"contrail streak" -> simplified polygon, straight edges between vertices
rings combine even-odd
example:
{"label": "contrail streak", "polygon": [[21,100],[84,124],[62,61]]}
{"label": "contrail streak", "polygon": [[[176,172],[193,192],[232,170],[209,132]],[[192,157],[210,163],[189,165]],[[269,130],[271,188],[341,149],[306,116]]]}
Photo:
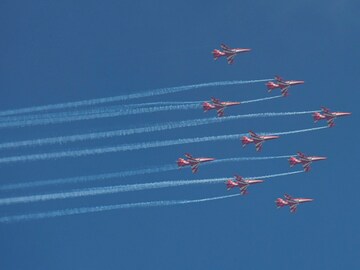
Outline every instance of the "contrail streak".
{"label": "contrail streak", "polygon": [[[166,165],[143,169],[126,171],[95,175],[81,176],[77,177],[61,178],[56,179],[26,182],[11,184],[0,186],[0,191],[12,190],[46,186],[65,184],[73,184],[103,180],[117,178],[121,178],[139,175],[149,174],[162,172],[174,170],[178,169],[178,166],[174,164],[168,164]],[[202,164],[202,166],[205,166],[218,163],[231,162],[251,161],[255,161],[277,159],[290,158],[292,155],[284,155],[282,156],[254,157],[242,157],[232,158],[218,159],[214,161],[207,163]]]}
{"label": "contrail streak", "polygon": [[[229,162],[248,161],[256,161],[265,160],[280,159],[289,158],[293,156],[294,155],[285,155],[283,156],[276,156],[258,157],[240,157],[234,158],[218,159],[208,163],[204,163],[204,165],[216,164],[217,163]],[[1,191],[1,186],[0,189]]]}
{"label": "contrail streak", "polygon": [[285,116],[293,116],[313,113],[318,111],[303,111],[299,112],[280,112],[278,113],[274,112],[239,115],[223,117],[217,117],[202,119],[198,119],[173,122],[169,122],[161,124],[148,125],[143,127],[119,130],[73,135],[38,139],[4,143],[0,144],[0,150],[3,149],[38,146],[54,144],[58,144],[71,143],[81,141],[110,138],[138,134],[155,132],[175,129],[178,128],[182,128],[219,123],[241,119],[248,118],[280,117]]}
{"label": "contrail streak", "polygon": [[[88,120],[86,119],[77,119],[77,117],[84,117],[84,115],[98,115],[93,117],[113,117],[113,113],[119,113],[119,115],[114,115],[116,116],[136,114],[147,113],[151,113],[157,110],[162,111],[162,110],[191,109],[199,108],[201,105],[201,101],[197,102],[193,102],[159,102],[145,103],[135,104],[119,105],[94,108],[86,110],[74,111],[70,111],[51,113],[28,115],[24,115],[4,117],[0,118],[0,124],[3,124],[7,122],[17,122],[18,125],[32,121],[37,121],[33,123],[36,124],[41,125],[43,121],[50,121],[49,118],[56,122],[63,118],[70,119],[65,121]],[[148,106],[156,106],[155,108]],[[97,116],[103,114],[105,116]],[[105,115],[110,114],[110,116]]]}
{"label": "contrail streak", "polygon": [[10,223],[15,222],[35,220],[48,218],[52,218],[64,216],[75,215],[107,211],[123,209],[138,208],[158,207],[167,206],[181,205],[188,204],[205,202],[224,199],[239,196],[239,194],[234,194],[230,195],[224,196],[205,198],[203,199],[187,200],[181,200],[161,201],[143,202],[135,203],[131,203],[112,205],[101,206],[87,207],[67,209],[47,212],[10,216],[0,217],[0,223]]}
{"label": "contrail streak", "polygon": [[10,110],[0,112],[0,116],[12,115],[16,114],[29,113],[50,110],[58,109],[75,108],[82,106],[96,105],[101,104],[119,101],[124,101],[134,99],[154,96],[167,94],[185,91],[207,87],[214,87],[235,85],[256,83],[268,81],[273,79],[262,79],[260,80],[234,81],[225,81],[206,83],[196,84],[184,86],[173,87],[156,89],[144,92],[132,94],[110,97],[94,99],[73,102],[54,104],[32,107]]}
{"label": "contrail streak", "polygon": [[240,103],[243,104],[257,102],[268,100],[280,98],[282,97],[282,95],[278,95],[278,96],[269,97],[257,99],[253,100],[243,101]]}
{"label": "contrail streak", "polygon": [[144,169],[124,171],[111,173],[83,176],[65,178],[61,178],[49,180],[45,180],[28,182],[19,183],[0,186],[0,190],[4,191],[9,190],[29,188],[45,186],[57,185],[64,184],[75,184],[79,183],[97,181],[117,178],[121,178],[139,175],[142,175],[156,173],[169,171],[178,169],[178,166],[175,164],[168,164],[166,165],[153,167]]}
{"label": "contrail streak", "polygon": [[24,120],[14,121],[6,121],[0,123],[0,128],[16,127],[20,127],[52,124],[63,123],[76,121],[89,120],[114,117],[122,116],[139,114],[152,113],[164,111],[184,110],[193,109],[197,109],[201,108],[201,104],[183,104],[181,105],[171,105],[154,107],[126,108],[122,108],[117,110],[113,109],[105,109],[101,112],[89,113],[83,112],[83,114],[79,114],[79,112],[70,113],[48,114],[43,116],[45,117]]}
{"label": "contrail streak", "polygon": [[[6,157],[0,158],[0,164],[29,161],[46,160],[62,158],[69,157],[80,157],[100,154],[130,151],[160,147],[170,146],[183,144],[187,144],[212,141],[231,140],[239,139],[246,134],[232,134],[230,135],[225,135],[202,137],[180,139],[161,141],[146,142],[122,145],[107,147],[97,148],[78,150],[72,150],[60,152],[55,152],[35,154],[27,155]],[[262,133],[264,134],[285,135],[313,131],[328,128],[327,125],[323,127],[318,127],[314,128],[290,131],[285,132],[269,133]]]}
{"label": "contrail streak", "polygon": [[[135,104],[116,106],[111,106],[82,111],[76,111],[53,113],[24,116],[13,116],[0,119],[0,128],[19,127],[64,123],[77,121],[90,120],[122,116],[131,115],[151,113],[166,111],[197,109],[201,108],[201,101],[195,101],[193,102],[160,102]],[[253,100],[241,101],[242,104],[264,101],[282,97],[280,94],[279,96],[262,98]],[[146,107],[152,105],[157,107]],[[318,110],[313,112],[319,112]]]}
{"label": "contrail streak", "polygon": [[[140,191],[144,190],[164,188],[184,186],[190,185],[207,184],[214,184],[223,182],[230,178],[211,178],[213,179],[190,180],[184,180],[168,181],[139,184],[118,185],[114,186],[79,189],[66,192],[56,193],[25,196],[6,198],[0,198],[0,205],[7,205],[19,203],[41,202],[51,200],[65,199],[83,197],[87,196],[91,196],[111,194],[123,192]],[[296,171],[262,176],[254,177],[249,177],[252,178],[261,179],[265,179],[302,173],[304,171]]]}

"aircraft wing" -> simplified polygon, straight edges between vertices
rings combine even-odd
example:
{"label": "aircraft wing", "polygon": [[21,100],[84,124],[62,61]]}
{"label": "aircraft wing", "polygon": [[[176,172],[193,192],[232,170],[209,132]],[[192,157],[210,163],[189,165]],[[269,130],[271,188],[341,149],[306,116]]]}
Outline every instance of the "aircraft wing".
{"label": "aircraft wing", "polygon": [[302,158],[305,158],[307,156],[305,154],[301,152],[297,152],[297,155]]}
{"label": "aircraft wing", "polygon": [[291,213],[295,213],[297,209],[297,204],[294,204],[290,206],[290,211]]}
{"label": "aircraft wing", "polygon": [[221,46],[222,49],[225,50],[230,50],[232,49],[228,46],[222,43]]}
{"label": "aircraft wing", "polygon": [[223,117],[224,115],[224,108],[221,108],[217,110],[217,116],[219,117]]}
{"label": "aircraft wing", "polygon": [[304,171],[308,172],[309,170],[310,172],[311,167],[311,165],[310,167],[311,162],[308,162],[303,165]]}
{"label": "aircraft wing", "polygon": [[235,54],[233,54],[229,56],[228,55],[227,60],[228,64],[233,64],[234,60]]}
{"label": "aircraft wing", "polygon": [[281,89],[282,96],[288,96],[288,92],[289,86],[285,86],[285,87]]}
{"label": "aircraft wing", "polygon": [[197,173],[199,165],[199,163],[195,163],[197,164],[191,165],[192,174],[193,173]]}
{"label": "aircraft wing", "polygon": [[335,125],[334,120],[334,118],[331,118],[327,120],[328,125],[329,127],[333,127]]}
{"label": "aircraft wing", "polygon": [[262,147],[263,141],[259,141],[261,142],[257,142],[255,143],[256,151],[261,151],[262,149]]}
{"label": "aircraft wing", "polygon": [[323,112],[326,113],[330,113],[330,110],[329,109],[325,107],[321,107]]}
{"label": "aircraft wing", "polygon": [[283,78],[279,76],[275,76],[275,80],[279,82],[284,82],[284,79]]}
{"label": "aircraft wing", "polygon": [[243,195],[247,194],[248,193],[247,190],[248,187],[249,186],[245,185],[241,187],[240,190],[240,194]]}
{"label": "aircraft wing", "polygon": [[251,131],[249,131],[250,136],[254,138],[259,138],[259,137],[255,132]]}
{"label": "aircraft wing", "polygon": [[185,157],[187,157],[189,159],[193,159],[192,155],[188,153],[185,153]]}
{"label": "aircraft wing", "polygon": [[211,99],[214,104],[219,104],[222,102],[218,99],[213,97]]}
{"label": "aircraft wing", "polygon": [[289,200],[293,200],[292,196],[288,195],[289,194],[284,194],[285,199]]}

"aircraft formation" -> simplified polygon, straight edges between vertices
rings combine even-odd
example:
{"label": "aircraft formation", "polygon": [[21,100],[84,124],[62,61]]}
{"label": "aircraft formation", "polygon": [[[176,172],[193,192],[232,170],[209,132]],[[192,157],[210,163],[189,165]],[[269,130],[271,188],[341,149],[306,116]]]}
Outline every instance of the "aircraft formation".
{"label": "aircraft formation", "polygon": [[[247,103],[254,102],[260,102],[276,98],[287,97],[292,87],[305,84],[304,80],[286,80],[277,75],[272,79],[266,79],[243,81],[226,81],[162,88],[133,94],[72,102],[31,107],[4,111],[0,111],[0,128],[54,124],[95,119],[176,110],[201,109],[205,112],[216,111],[216,117],[173,122],[169,122],[118,130],[105,131],[11,142],[0,143],[0,149],[16,149],[22,147],[29,147],[78,142],[168,130],[173,129],[204,125],[245,118],[285,116],[304,114],[311,114],[314,122],[326,120],[326,126],[290,131],[264,133],[250,130],[247,134],[227,134],[223,135],[148,142],[148,141],[131,144],[115,145],[107,147],[89,148],[56,152],[50,152],[4,157],[0,157],[0,164],[14,163],[67,158],[78,158],[93,155],[129,151],[138,151],[146,149],[176,145],[224,140],[237,140],[243,147],[254,144],[256,152],[263,151],[263,143],[276,143],[282,136],[334,127],[336,118],[350,116],[351,112],[333,112],[323,106],[320,110],[313,111],[247,114],[243,115],[225,116],[225,110],[229,107],[243,106]],[[140,175],[170,171],[179,168],[189,167],[193,174],[199,173],[200,166],[222,162],[233,162],[249,160],[268,160],[280,158],[287,158],[290,168],[302,166],[302,170],[255,177],[244,177],[237,175],[230,179],[230,177],[193,180],[182,180],[120,185],[80,189],[56,193],[38,194],[8,198],[4,197],[0,198],[0,206],[18,203],[64,199],[150,189],[175,187],[185,185],[216,183],[225,183],[227,190],[238,190],[236,194],[231,195],[192,200],[139,202],[116,205],[76,208],[40,213],[0,217],[0,223],[80,214],[118,209],[196,203],[227,198],[237,195],[246,195],[250,186],[263,183],[268,178],[292,175],[301,172],[309,172],[313,162],[327,160],[325,156],[310,156],[298,151],[296,155],[260,157],[240,157],[230,158],[196,157],[186,152],[184,157],[179,157],[175,163],[162,166],[104,174],[64,178],[59,178],[52,180],[0,185],[0,191],[59,185],[84,183],[91,181]],[[161,101],[148,103],[114,105],[75,112],[77,108],[117,102],[125,102],[130,100],[168,94],[185,91],[192,91],[199,88],[246,84],[263,82],[263,87],[270,95],[273,91],[280,90],[280,95],[245,101],[223,101],[213,96],[210,100],[189,102],[165,102]],[[235,58],[240,53],[251,52],[251,48],[231,48],[225,44],[221,44],[221,50],[215,49],[212,52],[214,59],[225,58],[228,64],[234,64]],[[275,203],[278,208],[289,206],[291,213],[295,213],[299,204],[313,201],[313,198],[298,198],[285,194],[283,198],[276,198]],[[55,110],[67,110],[60,112],[48,112]]]}
{"label": "aircraft formation", "polygon": [[[269,93],[276,89],[280,89],[282,97],[286,97],[290,94],[288,92],[290,87],[305,84],[304,80],[285,80],[276,74],[273,81],[266,82],[266,86]],[[231,48],[225,44],[221,44],[221,50],[215,49],[212,52],[215,61],[222,57],[226,58],[228,64],[234,64],[234,58],[239,54],[251,51],[251,48]],[[261,151],[264,142],[270,140],[278,139],[281,136],[273,135],[259,135],[252,131],[249,131],[249,136],[243,136],[241,140],[243,147],[249,144],[254,144],[257,151]],[[243,195],[248,194],[247,190],[249,186],[254,184],[263,183],[265,180],[253,179],[244,179],[236,174],[234,180],[230,179],[226,181],[226,186],[228,190],[237,187],[240,189],[240,194]],[[310,166],[313,162],[327,159],[327,157],[313,156],[307,156],[299,151],[296,156],[290,157],[288,161],[291,167],[301,164],[305,172],[309,172],[311,168]],[[322,111],[313,113],[313,118],[315,123],[322,120],[326,120],[328,127],[335,127],[334,119],[352,114],[349,112],[331,112],[328,108],[322,107]],[[224,117],[224,109],[228,107],[240,105],[242,102],[226,101],[228,102],[220,101],[219,99],[212,97],[211,102],[203,102],[203,108],[204,112],[216,109],[218,117]],[[275,202],[278,208],[286,206],[290,206],[290,212],[295,214],[298,204],[312,201],[315,199],[305,198],[294,198],[286,193],[283,198],[278,198]],[[213,158],[194,158],[189,154],[185,155],[190,158],[186,165],[183,165],[182,159],[179,159],[178,164],[180,167],[190,165],[193,173],[197,173],[200,163],[216,160]]]}

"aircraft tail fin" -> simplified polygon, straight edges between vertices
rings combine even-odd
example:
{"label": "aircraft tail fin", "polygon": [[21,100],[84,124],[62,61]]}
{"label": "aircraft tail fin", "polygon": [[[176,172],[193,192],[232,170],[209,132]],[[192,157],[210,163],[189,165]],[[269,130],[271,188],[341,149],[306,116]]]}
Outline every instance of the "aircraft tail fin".
{"label": "aircraft tail fin", "polygon": [[290,157],[288,161],[289,161],[290,166],[292,167],[299,163],[300,163],[300,161],[294,157]]}
{"label": "aircraft tail fin", "polygon": [[188,165],[188,163],[185,159],[181,158],[180,157],[177,161],[178,168],[179,167],[183,167],[187,165]]}
{"label": "aircraft tail fin", "polygon": [[274,89],[279,87],[279,85],[273,82],[267,82],[266,84],[268,91],[269,92],[270,92]]}
{"label": "aircraft tail fin", "polygon": [[204,102],[203,104],[203,108],[204,112],[206,112],[215,108],[213,105],[207,102]]}
{"label": "aircraft tail fin", "polygon": [[237,186],[236,182],[232,181],[233,180],[229,180],[226,182],[226,186],[228,190],[229,190]]}
{"label": "aircraft tail fin", "polygon": [[252,143],[253,141],[249,138],[245,136],[243,136],[241,140],[243,147],[244,147],[248,144]]}
{"label": "aircraft tail fin", "polygon": [[214,59],[215,60],[216,60],[222,56],[226,55],[222,52],[216,49],[215,48],[212,52]]}
{"label": "aircraft tail fin", "polygon": [[277,198],[275,202],[277,207],[280,208],[286,206],[288,203],[284,200],[280,198]]}
{"label": "aircraft tail fin", "polygon": [[320,120],[324,119],[325,117],[321,114],[317,112],[316,111],[313,115],[313,118],[315,123],[319,121]]}

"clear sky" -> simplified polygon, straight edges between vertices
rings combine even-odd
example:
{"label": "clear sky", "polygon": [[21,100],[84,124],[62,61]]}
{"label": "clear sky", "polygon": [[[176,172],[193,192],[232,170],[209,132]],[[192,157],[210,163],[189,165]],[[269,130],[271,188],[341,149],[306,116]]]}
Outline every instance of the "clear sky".
{"label": "clear sky", "polygon": [[[359,175],[358,170],[359,96],[359,2],[354,0],[328,1],[265,1],[119,1],[0,1],[0,86],[1,90],[0,111],[19,108],[135,93],[151,89],[217,81],[266,79],[278,74],[287,79],[305,80],[305,84],[291,88],[289,97],[256,103],[246,104],[226,110],[226,115],[313,110],[326,106],[336,111],[351,111],[353,116],[336,120],[335,128],[284,136],[275,141],[265,143],[261,153],[256,153],[253,146],[242,148],[239,140],[233,140],[181,145],[76,158],[1,164],[0,173],[1,185],[132,170],[175,163],[176,159],[188,151],[194,155],[221,158],[288,155],[301,151],[311,155],[327,156],[328,160],[313,164],[311,172],[271,179],[249,189],[250,195],[203,203],[164,207],[128,209],[7,224],[0,224],[0,269],[160,269],[359,269]],[[314,123],[310,115],[275,118],[243,119],[210,125],[75,143],[3,150],[0,157],[119,145],[129,143],[242,133],[249,131],[284,131],[322,126]],[[248,177],[293,171],[285,159],[221,163],[201,167],[195,176],[187,169],[71,185],[61,185],[0,192],[1,198],[66,191],[81,188],[164,181],[229,177],[238,174]],[[0,206],[0,217],[70,208],[164,200],[196,199],[234,194],[238,191],[226,191],[224,183],[166,188],[62,200]],[[212,117],[214,113],[191,109],[31,127],[1,129],[1,143],[40,138],[138,127],[148,124]],[[212,96],[225,100],[237,101],[269,97],[264,83],[208,88],[126,102],[190,101],[207,100]],[[214,62],[211,51],[223,42],[234,47],[252,48],[251,52],[236,57],[234,65],[227,65],[224,58]],[[274,200],[285,193],[295,196],[315,198],[314,203],[301,205],[294,216],[287,209],[276,209]]]}

